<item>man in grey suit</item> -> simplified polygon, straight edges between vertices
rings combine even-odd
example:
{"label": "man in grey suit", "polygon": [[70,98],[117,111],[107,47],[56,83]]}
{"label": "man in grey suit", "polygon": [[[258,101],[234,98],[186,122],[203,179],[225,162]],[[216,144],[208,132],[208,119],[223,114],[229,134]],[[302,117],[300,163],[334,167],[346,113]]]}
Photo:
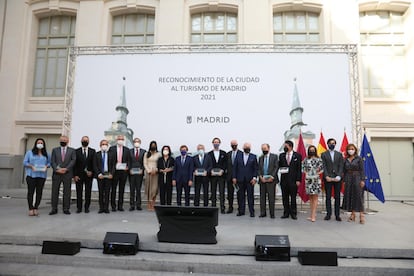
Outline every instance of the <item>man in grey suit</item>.
{"label": "man in grey suit", "polygon": [[68,147],[69,138],[66,136],[60,136],[60,147],[57,147],[52,150],[51,159],[51,165],[53,170],[52,181],[52,196],[51,194],[52,209],[49,215],[57,214],[58,201],[59,195],[60,185],[63,181],[63,210],[64,214],[70,215],[70,211],[71,185],[71,180],[73,176],[73,168],[75,164],[76,160],[76,153],[74,148]]}
{"label": "man in grey suit", "polygon": [[259,174],[260,196],[260,217],[266,217],[266,194],[269,202],[269,208],[270,218],[275,219],[275,189],[276,185],[279,181],[277,173],[279,168],[278,163],[278,158],[277,154],[270,153],[270,144],[262,144],[261,148],[263,153],[259,158]]}
{"label": "man in grey suit", "polygon": [[326,200],[326,206],[327,214],[324,219],[326,220],[330,220],[332,212],[331,201],[332,188],[334,189],[335,207],[335,216],[337,221],[341,221],[340,214],[340,193],[341,181],[343,173],[343,166],[344,162],[342,153],[335,150],[336,140],[330,137],[327,142],[328,148],[329,150],[322,153],[321,157],[323,164],[323,174],[325,182]]}

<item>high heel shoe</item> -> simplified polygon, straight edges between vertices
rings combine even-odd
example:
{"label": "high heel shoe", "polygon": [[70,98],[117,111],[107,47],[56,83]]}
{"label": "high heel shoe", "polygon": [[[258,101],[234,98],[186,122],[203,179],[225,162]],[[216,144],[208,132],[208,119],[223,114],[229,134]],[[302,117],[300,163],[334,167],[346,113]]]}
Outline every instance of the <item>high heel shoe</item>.
{"label": "high heel shoe", "polygon": [[34,216],[35,214],[34,215],[34,210],[33,209],[29,210],[28,216],[29,215],[30,216]]}
{"label": "high heel shoe", "polygon": [[38,214],[38,209],[33,209],[33,212],[34,216],[38,216],[39,212]]}
{"label": "high heel shoe", "polygon": [[365,219],[364,215],[361,214],[360,217],[360,224],[365,224]]}
{"label": "high heel shoe", "polygon": [[355,215],[353,212],[349,218],[348,217],[348,222],[351,222],[355,221]]}

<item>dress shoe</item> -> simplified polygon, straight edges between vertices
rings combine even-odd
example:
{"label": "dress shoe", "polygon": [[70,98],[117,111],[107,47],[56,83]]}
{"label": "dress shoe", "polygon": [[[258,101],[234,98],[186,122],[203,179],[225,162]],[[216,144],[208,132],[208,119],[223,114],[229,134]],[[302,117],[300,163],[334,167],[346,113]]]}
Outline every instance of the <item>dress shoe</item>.
{"label": "dress shoe", "polygon": [[104,213],[104,210],[100,210],[99,209],[98,214]]}
{"label": "dress shoe", "polygon": [[134,207],[130,207],[129,210],[130,211],[134,211],[136,209]]}
{"label": "dress shoe", "polygon": [[244,216],[246,214],[238,212],[237,215],[238,216]]}
{"label": "dress shoe", "polygon": [[116,208],[112,208],[112,212],[116,212],[117,211]]}
{"label": "dress shoe", "polygon": [[289,215],[285,214],[282,216],[281,215],[281,219],[284,219],[289,218]]}
{"label": "dress shoe", "polygon": [[259,219],[260,218],[266,217],[266,214],[263,214],[259,215]]}
{"label": "dress shoe", "polygon": [[329,220],[331,219],[331,216],[326,215],[324,218],[324,220],[328,221]]}
{"label": "dress shoe", "polygon": [[225,209],[221,209],[221,214],[225,214]]}
{"label": "dress shoe", "polygon": [[82,212],[81,209],[77,209],[76,213],[81,213]]}
{"label": "dress shoe", "polygon": [[275,219],[275,215],[271,215],[270,217],[271,219]]}
{"label": "dress shoe", "polygon": [[141,211],[143,209],[141,207],[137,207],[136,210]]}
{"label": "dress shoe", "polygon": [[226,213],[228,214],[233,213],[233,208],[229,208]]}
{"label": "dress shoe", "polygon": [[124,210],[122,207],[117,209],[119,210],[117,211],[119,211],[123,212]]}
{"label": "dress shoe", "polygon": [[90,212],[89,209],[85,209],[85,213],[89,213]]}
{"label": "dress shoe", "polygon": [[63,213],[67,215],[70,215],[71,214],[69,210],[64,210]]}
{"label": "dress shoe", "polygon": [[250,217],[255,217],[255,214],[254,213],[250,213]]}
{"label": "dress shoe", "polygon": [[337,216],[339,217],[336,217],[336,221],[341,222],[342,221],[341,217]]}
{"label": "dress shoe", "polygon": [[293,214],[292,213],[291,217],[293,220],[297,220],[297,216]]}
{"label": "dress shoe", "polygon": [[49,215],[53,215],[57,214],[57,210],[52,210],[49,214]]}
{"label": "dress shoe", "polygon": [[34,211],[34,209],[30,209],[32,210],[29,210],[29,214],[27,215],[31,216],[35,216]]}
{"label": "dress shoe", "polygon": [[104,210],[104,213],[109,214],[110,213],[108,209]]}

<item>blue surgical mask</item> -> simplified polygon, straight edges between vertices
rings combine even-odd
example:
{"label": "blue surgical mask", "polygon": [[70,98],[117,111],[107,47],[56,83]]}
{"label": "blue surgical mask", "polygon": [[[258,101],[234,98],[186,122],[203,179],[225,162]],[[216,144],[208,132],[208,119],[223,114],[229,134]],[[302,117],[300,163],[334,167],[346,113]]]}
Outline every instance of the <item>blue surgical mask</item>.
{"label": "blue surgical mask", "polygon": [[181,152],[180,152],[182,156],[184,156],[188,153],[187,152],[186,150],[181,150]]}

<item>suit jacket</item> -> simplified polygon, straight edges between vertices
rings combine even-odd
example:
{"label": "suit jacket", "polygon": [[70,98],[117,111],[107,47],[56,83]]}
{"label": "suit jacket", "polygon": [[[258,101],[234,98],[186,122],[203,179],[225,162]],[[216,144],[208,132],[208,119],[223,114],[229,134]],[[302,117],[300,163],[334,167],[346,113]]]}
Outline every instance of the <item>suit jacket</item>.
{"label": "suit jacket", "polygon": [[136,160],[135,153],[135,148],[131,148],[129,151],[130,151],[130,165],[127,167],[132,168],[139,168],[144,170],[144,166],[143,159],[146,151],[145,150],[140,148],[139,151],[138,160]]}
{"label": "suit jacket", "polygon": [[[102,163],[103,161],[103,156],[102,151],[98,151],[95,156],[96,160],[95,173],[96,178],[99,174],[104,174]],[[110,151],[107,152],[108,172],[113,175],[114,175],[115,171],[116,157],[113,152],[108,152]]]}
{"label": "suit jacket", "polygon": [[258,175],[258,166],[257,159],[256,155],[250,153],[247,160],[246,164],[244,164],[244,153],[243,153],[236,156],[233,166],[233,178],[236,178],[238,182],[248,181],[249,183],[254,177],[255,179]]}
{"label": "suit jacket", "polygon": [[[129,148],[128,148],[125,146],[123,146],[122,161],[122,163],[126,163],[128,167],[128,170],[131,165],[131,161],[130,156],[131,156]],[[109,151],[114,153],[115,155],[115,160],[117,163],[117,145],[116,145],[109,147]]]}
{"label": "suit jacket", "polygon": [[328,176],[334,178],[337,176],[343,177],[343,167],[344,161],[342,153],[339,152],[335,150],[334,153],[334,161],[332,162],[331,156],[329,151],[324,151],[326,152],[322,153],[321,157],[323,164],[323,170],[324,180],[326,176]]}
{"label": "suit jacket", "polygon": [[281,174],[281,183],[285,183],[287,184],[294,183],[297,181],[301,181],[302,176],[301,165],[302,161],[302,157],[299,153],[292,151],[293,153],[292,154],[291,161],[289,165],[287,164],[286,153],[281,153],[279,156],[279,169],[282,167],[287,167],[289,168],[289,172],[284,174]]}
{"label": "suit jacket", "polygon": [[207,172],[207,176],[209,175],[212,169],[212,162],[211,158],[208,154],[204,154],[204,156],[203,163],[200,162],[200,157],[201,156],[197,155],[193,157],[194,165],[194,170],[199,169],[205,169]]}
{"label": "suit jacket", "polygon": [[[219,150],[219,158],[217,162],[214,155],[214,150],[211,151],[207,153],[210,157],[212,161],[212,169],[217,168],[221,169],[225,172],[227,168],[227,156],[225,151],[221,150]],[[226,177],[224,173],[222,177]]]}
{"label": "suit jacket", "polygon": [[96,158],[95,156],[96,152],[95,149],[88,147],[87,155],[86,160],[83,153],[83,148],[81,147],[77,149],[76,150],[76,160],[74,168],[74,176],[79,176],[86,170],[93,172],[95,171],[96,162]]}
{"label": "suit jacket", "polygon": [[51,165],[53,169],[53,174],[55,174],[55,172],[58,166],[61,168],[65,168],[68,170],[66,174],[64,174],[71,177],[73,176],[73,172],[74,166],[76,162],[76,154],[75,149],[70,147],[66,147],[65,160],[62,161],[62,158],[61,153],[62,149],[59,145],[59,147],[57,147],[52,150],[51,159]]}
{"label": "suit jacket", "polygon": [[[279,166],[279,162],[277,154],[269,153],[268,167],[268,171],[267,175],[269,175],[273,176],[274,180],[275,183],[279,183],[278,172]],[[259,158],[259,176],[263,176],[264,174],[264,155],[261,155]]]}
{"label": "suit jacket", "polygon": [[[232,154],[233,151],[229,151],[226,156],[227,158],[227,168],[226,173],[227,177],[227,181],[231,182],[233,176],[232,173],[233,173]],[[236,155],[235,159],[237,156],[244,153],[240,150],[238,150],[236,151]]]}
{"label": "suit jacket", "polygon": [[181,161],[181,156],[179,156],[175,159],[175,163],[173,173],[173,177],[172,179],[176,181],[178,183],[187,183],[188,181],[193,179],[194,163],[194,161],[192,157],[187,155],[185,159],[185,161],[183,165]]}

